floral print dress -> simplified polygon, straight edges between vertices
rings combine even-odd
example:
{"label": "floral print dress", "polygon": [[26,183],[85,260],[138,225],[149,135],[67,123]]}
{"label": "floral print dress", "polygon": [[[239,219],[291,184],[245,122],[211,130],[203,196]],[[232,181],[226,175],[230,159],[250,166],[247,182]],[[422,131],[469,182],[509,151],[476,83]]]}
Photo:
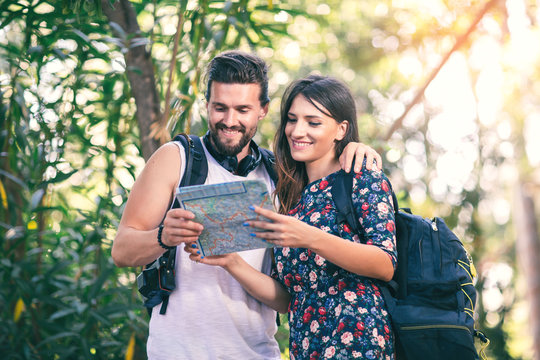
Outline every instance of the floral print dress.
{"label": "floral print dress", "polygon": [[[393,336],[389,319],[380,289],[380,281],[354,274],[335,265],[307,248],[275,248],[276,269],[272,275],[285,286],[291,295],[289,310],[290,343],[289,348],[291,359],[321,359],[325,358],[340,359],[394,359]],[[357,174],[353,181],[353,202],[356,212],[365,231],[366,243],[380,248],[388,254],[395,268],[396,265],[395,230],[394,216],[389,183],[385,175],[381,172],[366,170],[364,166],[361,173]],[[331,194],[331,188],[338,172],[306,185],[300,201],[289,214],[311,225],[318,227],[327,232],[360,243],[359,235],[352,233],[348,226],[339,224],[336,220],[337,213]]]}

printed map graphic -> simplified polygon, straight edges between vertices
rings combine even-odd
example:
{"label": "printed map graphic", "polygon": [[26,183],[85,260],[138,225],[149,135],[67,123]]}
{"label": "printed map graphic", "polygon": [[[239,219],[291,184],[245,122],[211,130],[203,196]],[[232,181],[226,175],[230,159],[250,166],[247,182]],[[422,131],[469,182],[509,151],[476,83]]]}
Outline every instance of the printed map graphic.
{"label": "printed map graphic", "polygon": [[[203,256],[217,255],[259,248],[273,247],[272,245],[249,235],[257,229],[242,224],[247,220],[253,220],[259,217],[248,206],[255,205],[273,210],[270,193],[262,181],[254,180],[242,181],[208,185],[199,185],[179,188],[176,195],[181,207],[194,213],[196,222],[203,224],[204,229],[199,238],[199,247]],[[263,216],[258,219],[264,220]]]}

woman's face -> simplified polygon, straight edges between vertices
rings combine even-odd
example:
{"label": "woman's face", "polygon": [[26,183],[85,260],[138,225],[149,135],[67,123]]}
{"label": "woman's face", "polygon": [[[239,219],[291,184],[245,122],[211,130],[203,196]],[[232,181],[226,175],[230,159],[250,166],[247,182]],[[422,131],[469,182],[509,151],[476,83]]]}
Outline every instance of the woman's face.
{"label": "woman's face", "polygon": [[348,125],[347,121],[339,123],[316,108],[319,107],[326,112],[326,109],[315,101],[316,107],[303,96],[300,94],[295,97],[287,114],[288,118],[285,128],[285,132],[291,151],[291,155],[294,160],[304,162],[308,165],[313,164],[317,164],[323,166],[330,164],[336,161],[334,146],[335,146],[335,140],[341,140],[345,135]]}

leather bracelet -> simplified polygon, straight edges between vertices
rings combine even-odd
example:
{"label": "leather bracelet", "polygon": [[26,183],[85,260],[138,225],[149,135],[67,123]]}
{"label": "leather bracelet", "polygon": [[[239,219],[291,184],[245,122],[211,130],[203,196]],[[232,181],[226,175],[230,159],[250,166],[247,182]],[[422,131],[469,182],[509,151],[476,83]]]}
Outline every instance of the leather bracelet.
{"label": "leather bracelet", "polygon": [[162,224],[161,224],[158,229],[158,233],[157,238],[158,244],[163,248],[167,250],[170,250],[176,247],[173,246],[171,246],[165,245],[162,241],[162,233],[164,225]]}

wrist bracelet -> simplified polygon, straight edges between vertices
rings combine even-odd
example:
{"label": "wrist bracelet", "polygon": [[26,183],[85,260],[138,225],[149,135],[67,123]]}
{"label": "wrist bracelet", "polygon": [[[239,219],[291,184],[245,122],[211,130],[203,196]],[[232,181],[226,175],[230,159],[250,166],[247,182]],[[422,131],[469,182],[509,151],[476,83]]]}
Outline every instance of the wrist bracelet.
{"label": "wrist bracelet", "polygon": [[170,250],[174,248],[174,246],[170,246],[166,245],[162,242],[162,233],[164,225],[162,224],[161,224],[158,229],[158,233],[157,238],[158,244],[163,248],[167,250]]}

